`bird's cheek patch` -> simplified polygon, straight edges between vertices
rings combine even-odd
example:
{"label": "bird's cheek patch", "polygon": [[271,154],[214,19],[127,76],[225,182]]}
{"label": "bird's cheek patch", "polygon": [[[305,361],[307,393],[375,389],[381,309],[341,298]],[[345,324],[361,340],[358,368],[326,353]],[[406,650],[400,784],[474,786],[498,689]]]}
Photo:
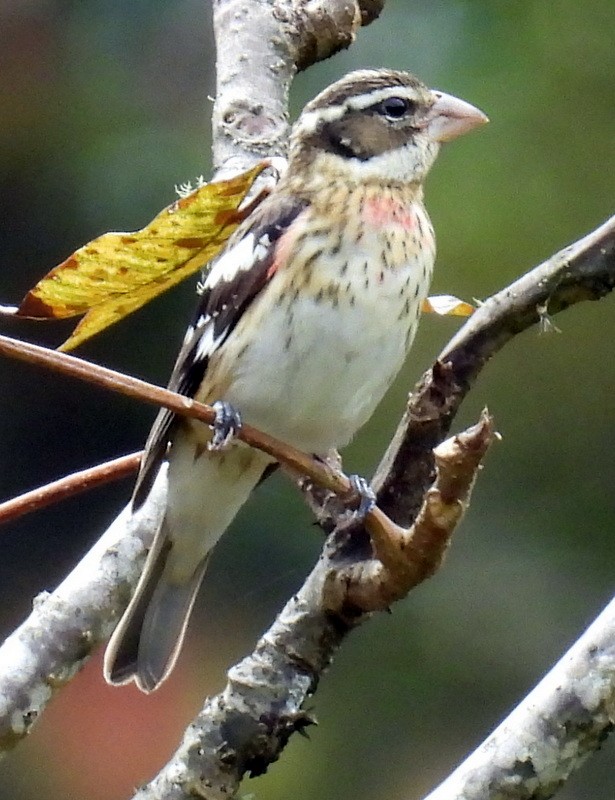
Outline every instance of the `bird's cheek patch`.
{"label": "bird's cheek patch", "polygon": [[361,216],[365,224],[374,229],[378,229],[394,227],[399,227],[407,231],[413,230],[416,227],[417,223],[415,214],[400,202],[390,197],[384,197],[382,198],[370,198],[365,201],[361,210]]}

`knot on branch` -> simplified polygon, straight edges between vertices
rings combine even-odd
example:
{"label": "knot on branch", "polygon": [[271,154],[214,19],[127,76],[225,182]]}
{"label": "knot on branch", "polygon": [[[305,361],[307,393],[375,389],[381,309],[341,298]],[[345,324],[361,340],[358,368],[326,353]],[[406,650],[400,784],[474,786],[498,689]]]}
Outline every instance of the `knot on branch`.
{"label": "knot on branch", "polygon": [[[395,524],[377,506],[365,520],[365,527],[369,535],[371,546],[370,556],[343,564],[327,572],[323,591],[326,607],[339,614],[347,621],[354,621],[363,614],[388,608],[393,602],[402,598],[413,588],[440,568],[454,532],[468,504],[476,476],[484,456],[496,435],[492,419],[487,411],[483,411],[479,422],[464,432],[445,441],[435,449],[434,454],[437,470],[436,480],[424,496],[420,510],[413,525],[406,529]],[[344,535],[352,541],[357,534],[361,545],[365,545],[365,532],[361,530],[354,532],[349,529]],[[339,550],[349,555],[351,551],[348,542]]]}
{"label": "knot on branch", "polygon": [[371,23],[379,14],[384,4],[384,0],[357,0],[345,3],[331,3],[326,0],[301,0],[301,2],[277,3],[274,9],[274,17],[284,24],[288,36],[295,48],[294,58],[297,70],[301,71],[316,62],[327,58],[352,44],[360,27]]}
{"label": "knot on branch", "polygon": [[[256,159],[263,158],[272,154],[280,155],[286,151],[288,132],[288,120],[284,117],[275,115],[261,103],[252,102],[244,97],[227,97],[219,122],[219,128],[234,141],[244,146]],[[245,168],[245,159],[242,163],[242,168]]]}
{"label": "knot on branch", "polygon": [[247,713],[239,711],[231,711],[223,720],[220,727],[220,732],[224,740],[218,751],[218,756],[221,762],[241,774],[249,773],[250,778],[264,774],[271,763],[276,761],[293,733],[300,733],[306,736],[306,728],[317,723],[306,711],[278,715],[271,713],[261,715],[258,720]]}

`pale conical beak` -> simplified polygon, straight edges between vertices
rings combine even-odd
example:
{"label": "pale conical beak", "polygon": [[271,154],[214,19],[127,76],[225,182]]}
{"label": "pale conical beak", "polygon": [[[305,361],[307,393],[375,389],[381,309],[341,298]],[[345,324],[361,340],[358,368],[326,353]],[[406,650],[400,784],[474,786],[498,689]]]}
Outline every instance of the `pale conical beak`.
{"label": "pale conical beak", "polygon": [[437,142],[447,142],[489,122],[488,117],[476,107],[458,98],[436,90],[432,91],[435,101],[426,115],[424,123],[424,129],[431,139]]}

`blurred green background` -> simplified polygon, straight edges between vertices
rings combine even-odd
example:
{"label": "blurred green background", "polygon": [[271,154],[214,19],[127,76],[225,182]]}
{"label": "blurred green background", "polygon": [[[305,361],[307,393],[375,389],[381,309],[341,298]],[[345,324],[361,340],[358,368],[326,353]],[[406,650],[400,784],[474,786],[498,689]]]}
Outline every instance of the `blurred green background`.
{"label": "blurred green background", "polygon": [[[443,571],[394,608],[354,633],[337,657],[312,705],[320,724],[308,741],[296,736],[268,776],[244,783],[244,792],[271,800],[320,798],[414,800],[438,783],[535,683],[609,599],[615,585],[614,443],[615,297],[577,307],[556,319],[562,333],[539,336],[535,329],[518,338],[486,369],[457,422],[460,428],[488,405],[504,438],[490,455]],[[433,291],[483,298],[612,215],[615,175],[615,7],[612,0],[501,1],[495,0],[388,0],[381,19],[362,32],[351,49],[297,77],[293,90],[293,115],[317,91],[352,67],[385,65],[413,70],[431,85],[473,101],[492,118],[488,128],[445,149],[429,182],[426,200],[438,234],[439,260]],[[197,1],[0,0],[0,303],[15,303],[37,278],[87,240],[107,230],[139,228],[174,197],[174,185],[210,171],[209,134],[214,54],[208,3]],[[318,557],[321,538],[296,493],[279,476],[261,487],[218,549],[179,670],[153,698],[103,686],[98,659],[54,702],[29,739],[1,764],[0,799],[123,799],[165,761],[204,695],[222,688],[225,669],[247,651]],[[154,410],[4,359],[0,364],[0,494],[3,498],[143,445]],[[130,481],[69,502],[5,527],[0,533],[0,627],[6,634],[27,615],[34,594],[53,587],[90,546],[130,495]],[[194,304],[194,287],[188,283],[81,349],[81,355],[164,384]],[[425,318],[411,360],[375,417],[345,454],[347,469],[370,475],[386,445],[414,381],[459,325],[454,320]],[[567,800],[612,798],[615,787],[611,741],[559,795]],[[2,321],[2,332],[55,346],[65,338],[69,326]]]}

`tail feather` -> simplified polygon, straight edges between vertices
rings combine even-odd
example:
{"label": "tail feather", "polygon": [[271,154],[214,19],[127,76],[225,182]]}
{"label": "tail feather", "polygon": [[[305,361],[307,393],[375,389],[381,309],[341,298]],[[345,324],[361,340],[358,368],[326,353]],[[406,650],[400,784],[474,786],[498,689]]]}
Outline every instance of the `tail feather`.
{"label": "tail feather", "polygon": [[209,560],[209,553],[199,564],[190,580],[187,584],[173,584],[163,574],[155,588],[144,618],[139,642],[137,670],[135,674],[135,680],[139,688],[146,692],[154,691],[166,678],[172,669],[180,651],[191,612]]}
{"label": "tail feather", "polygon": [[111,684],[122,685],[134,680],[143,692],[152,692],[163,682],[173,667],[180,649],[192,608],[209,560],[209,553],[202,560],[187,583],[183,584],[172,583],[165,574],[172,544],[165,532],[163,528],[156,537],[134,596],[111,639],[105,655],[104,672],[106,680]]}
{"label": "tail feather", "polygon": [[270,463],[269,457],[243,446],[236,446],[220,453],[210,453],[194,438],[190,428],[178,428],[169,456],[167,504],[161,526],[157,532],[134,596],[109,643],[105,657],[104,673],[108,683],[121,684],[134,680],[143,691],[152,692],[167,677],[177,659],[195,597],[204,576],[210,553]]}

